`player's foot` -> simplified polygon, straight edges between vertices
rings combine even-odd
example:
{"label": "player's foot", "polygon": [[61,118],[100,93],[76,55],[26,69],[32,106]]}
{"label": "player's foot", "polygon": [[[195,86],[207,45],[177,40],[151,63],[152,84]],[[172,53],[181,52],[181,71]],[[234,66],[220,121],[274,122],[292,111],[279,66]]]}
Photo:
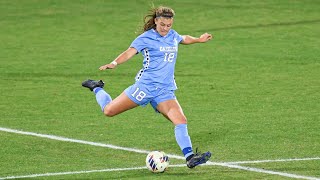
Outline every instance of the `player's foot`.
{"label": "player's foot", "polygon": [[211,157],[211,153],[209,151],[205,153],[202,153],[202,154],[196,150],[196,154],[195,154],[187,161],[187,165],[189,168],[193,168],[198,165],[206,163],[210,158]]}
{"label": "player's foot", "polygon": [[104,86],[104,82],[101,80],[98,81],[90,80],[91,79],[87,80],[83,82],[82,81],[82,86],[88,88],[89,88],[92,92],[94,88],[98,87],[103,88]]}

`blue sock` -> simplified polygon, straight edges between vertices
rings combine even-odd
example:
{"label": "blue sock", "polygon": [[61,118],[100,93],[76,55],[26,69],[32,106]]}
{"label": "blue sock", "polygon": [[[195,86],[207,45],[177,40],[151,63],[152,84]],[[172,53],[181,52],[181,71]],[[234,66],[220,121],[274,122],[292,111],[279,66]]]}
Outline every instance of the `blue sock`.
{"label": "blue sock", "polygon": [[96,96],[96,99],[102,110],[103,112],[105,107],[105,106],[112,101],[112,99],[110,95],[101,88],[99,87],[95,88],[93,89],[95,90],[93,90]]}
{"label": "blue sock", "polygon": [[186,158],[193,154],[192,146],[190,138],[189,134],[188,136],[187,124],[179,124],[175,126],[175,137],[177,142],[180,147],[181,150],[185,157]]}

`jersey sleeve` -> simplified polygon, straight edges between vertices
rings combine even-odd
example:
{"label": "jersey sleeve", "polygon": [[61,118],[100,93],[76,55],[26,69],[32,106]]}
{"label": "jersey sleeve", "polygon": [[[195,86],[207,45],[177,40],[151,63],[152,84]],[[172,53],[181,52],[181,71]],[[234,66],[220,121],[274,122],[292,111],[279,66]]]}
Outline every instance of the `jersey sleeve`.
{"label": "jersey sleeve", "polygon": [[144,48],[146,48],[145,38],[143,36],[139,36],[131,43],[130,47],[132,47],[136,49],[139,54]]}
{"label": "jersey sleeve", "polygon": [[176,38],[178,43],[182,43],[181,42],[183,39],[182,35],[179,34],[175,31],[174,30],[175,36]]}

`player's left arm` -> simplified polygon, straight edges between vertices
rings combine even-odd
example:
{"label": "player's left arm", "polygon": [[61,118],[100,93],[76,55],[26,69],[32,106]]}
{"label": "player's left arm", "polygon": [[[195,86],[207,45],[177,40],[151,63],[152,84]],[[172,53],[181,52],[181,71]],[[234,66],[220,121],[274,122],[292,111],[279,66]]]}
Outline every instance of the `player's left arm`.
{"label": "player's left arm", "polygon": [[214,37],[211,34],[205,33],[203,34],[199,37],[195,37],[188,35],[182,35],[183,39],[181,42],[181,44],[185,44],[185,45],[197,43],[204,43],[212,39]]}

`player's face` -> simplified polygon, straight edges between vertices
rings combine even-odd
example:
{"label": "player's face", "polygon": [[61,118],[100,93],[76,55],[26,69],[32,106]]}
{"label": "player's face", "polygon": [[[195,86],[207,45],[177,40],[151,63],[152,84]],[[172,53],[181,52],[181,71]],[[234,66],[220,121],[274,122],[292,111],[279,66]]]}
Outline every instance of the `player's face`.
{"label": "player's face", "polygon": [[156,18],[155,20],[156,28],[157,32],[162,36],[164,36],[168,33],[172,26],[173,22],[173,18],[169,18],[159,17],[161,18]]}

